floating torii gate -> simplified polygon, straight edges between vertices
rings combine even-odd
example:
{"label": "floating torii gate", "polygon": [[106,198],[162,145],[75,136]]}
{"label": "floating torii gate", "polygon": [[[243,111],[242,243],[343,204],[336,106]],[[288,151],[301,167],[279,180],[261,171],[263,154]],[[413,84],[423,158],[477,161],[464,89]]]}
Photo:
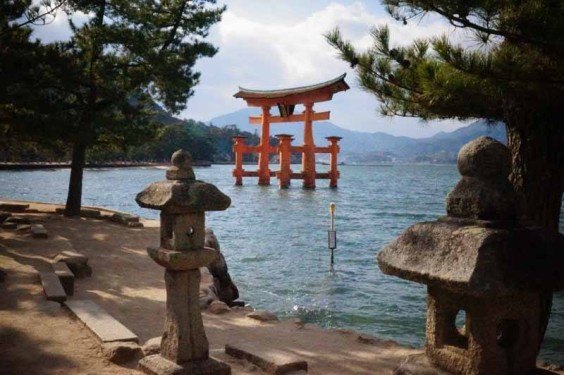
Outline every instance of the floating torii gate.
{"label": "floating torii gate", "polygon": [[[276,90],[252,90],[241,88],[233,97],[244,99],[250,107],[262,107],[262,115],[249,118],[250,124],[261,125],[260,145],[256,146],[250,146],[245,144],[243,135],[234,137],[235,167],[232,175],[236,178],[235,185],[242,185],[242,178],[248,176],[258,176],[258,185],[269,185],[271,177],[278,176],[280,187],[284,188],[290,186],[290,179],[303,179],[303,188],[316,188],[316,178],[329,179],[331,187],[337,187],[337,182],[339,175],[337,168],[337,157],[339,150],[338,142],[341,137],[327,137],[330,144],[326,147],[316,147],[313,135],[313,121],[330,120],[330,112],[313,112],[314,103],[327,101],[331,100],[335,93],[346,90],[350,88],[344,79],[347,74],[343,74],[335,79],[314,85],[295,88]],[[276,135],[279,140],[279,146],[271,146],[269,142],[270,138],[270,123],[304,122],[303,146],[291,146],[292,136],[287,134]],[[315,166],[315,153],[330,153],[330,173],[316,173]],[[243,157],[244,153],[259,153],[258,171],[244,171],[243,166]],[[302,168],[301,173],[293,173],[290,168],[291,153],[302,153]],[[269,169],[270,154],[279,153],[280,169],[277,173]],[[293,114],[296,104],[303,104],[305,108],[302,114]],[[272,106],[277,106],[280,116],[271,116],[270,111]]]}

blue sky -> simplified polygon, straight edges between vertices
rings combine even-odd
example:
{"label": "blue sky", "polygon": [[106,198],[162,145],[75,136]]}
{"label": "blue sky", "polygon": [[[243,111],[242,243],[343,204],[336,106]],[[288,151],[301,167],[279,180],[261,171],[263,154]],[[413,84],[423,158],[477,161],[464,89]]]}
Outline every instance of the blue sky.
{"label": "blue sky", "polygon": [[[407,43],[415,38],[437,35],[445,33],[458,38],[452,27],[436,18],[429,17],[419,22],[413,22],[405,26],[395,21],[386,13],[379,0],[364,1],[354,0],[225,0],[219,2],[228,5],[222,21],[211,29],[209,40],[220,48],[218,54],[212,58],[199,61],[196,68],[202,73],[200,85],[195,88],[196,94],[189,100],[187,109],[178,116],[204,121],[245,107],[245,102],[232,96],[240,86],[261,89],[272,89],[307,85],[330,79],[346,72],[351,90],[337,94],[331,102],[319,104],[317,110],[332,110],[331,121],[344,128],[372,132],[381,131],[395,135],[403,135],[413,137],[426,137],[441,131],[450,131],[466,124],[453,120],[423,123],[415,119],[381,117],[378,111],[378,103],[374,97],[359,88],[354,73],[347,64],[337,59],[334,50],[324,41],[323,34],[338,25],[345,36],[361,47],[370,45],[369,31],[371,26],[387,23],[392,30],[392,41],[396,43]],[[52,24],[36,29],[36,36],[45,41],[63,40],[69,36],[67,21],[64,14],[60,14]]]}

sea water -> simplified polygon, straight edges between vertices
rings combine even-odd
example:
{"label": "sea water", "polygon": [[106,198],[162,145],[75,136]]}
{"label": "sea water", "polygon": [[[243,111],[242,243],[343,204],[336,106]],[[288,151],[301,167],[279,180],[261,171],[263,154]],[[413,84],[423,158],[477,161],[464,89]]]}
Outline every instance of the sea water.
{"label": "sea water", "polygon": [[[328,189],[328,180],[318,180],[316,191],[301,189],[301,181],[293,180],[291,189],[279,190],[274,179],[271,186],[257,186],[254,178],[244,179],[244,186],[234,186],[230,165],[195,169],[197,178],[213,183],[232,198],[232,205],[227,211],[207,213],[207,225],[214,229],[228,263],[230,273],[240,291],[241,299],[256,308],[271,310],[283,317],[300,317],[306,322],[326,327],[351,329],[414,346],[423,346],[425,328],[426,288],[422,285],[385,275],[377,268],[376,257],[379,250],[413,223],[435,219],[445,213],[445,197],[460,178],[455,165],[340,166],[341,176],[338,189]],[[135,195],[150,183],[164,178],[164,170],[156,168],[85,170],[83,204],[106,207],[133,213],[156,220],[159,212],[139,208],[134,200]],[[64,203],[68,186],[69,170],[0,171],[0,197],[14,199]],[[564,364],[564,294],[557,294],[554,299],[553,312],[543,348],[542,359]],[[336,203],[336,225],[338,241],[334,270],[330,271],[330,255],[327,245],[330,201]]]}

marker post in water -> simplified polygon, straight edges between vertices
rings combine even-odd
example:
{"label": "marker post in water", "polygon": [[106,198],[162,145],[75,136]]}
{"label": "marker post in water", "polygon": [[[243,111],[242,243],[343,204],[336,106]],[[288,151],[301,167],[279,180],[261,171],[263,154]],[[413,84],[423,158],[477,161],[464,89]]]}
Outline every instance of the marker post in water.
{"label": "marker post in water", "polygon": [[331,260],[330,258],[331,268],[332,268],[334,264],[334,249],[336,249],[337,245],[337,240],[335,226],[335,218],[334,218],[336,207],[335,203],[331,202],[329,206],[330,218],[330,228],[328,232],[328,246],[331,252]]}

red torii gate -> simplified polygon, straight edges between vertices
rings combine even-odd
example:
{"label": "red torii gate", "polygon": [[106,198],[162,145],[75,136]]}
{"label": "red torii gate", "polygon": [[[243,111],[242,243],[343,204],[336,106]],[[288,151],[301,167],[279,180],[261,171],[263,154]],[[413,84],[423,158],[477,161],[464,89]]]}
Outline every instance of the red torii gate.
{"label": "red torii gate", "polygon": [[[313,135],[313,121],[329,120],[330,112],[313,112],[314,103],[331,100],[335,93],[346,90],[350,88],[344,79],[347,74],[343,74],[335,79],[314,85],[288,89],[276,90],[252,90],[241,88],[233,97],[244,99],[248,105],[262,108],[262,115],[249,118],[250,124],[261,124],[261,137],[259,146],[250,146],[245,144],[243,135],[234,137],[235,167],[232,174],[236,178],[235,185],[242,185],[242,178],[246,176],[259,176],[258,185],[270,185],[270,177],[278,176],[281,188],[289,187],[291,179],[303,179],[303,188],[315,188],[316,178],[325,179],[330,179],[330,187],[337,187],[337,182],[339,175],[337,168],[337,156],[340,149],[338,143],[341,137],[327,137],[330,144],[326,147],[316,147]],[[292,136],[285,134],[278,134],[279,145],[274,147],[269,144],[271,123],[304,122],[303,146],[291,146]],[[316,173],[315,166],[315,153],[330,153],[330,173]],[[244,153],[259,153],[258,171],[244,171],[242,162]],[[302,173],[293,173],[290,168],[290,159],[293,152],[302,154]],[[271,153],[279,153],[280,169],[277,173],[269,170],[269,161]],[[293,114],[296,104],[303,104],[306,110],[301,114]],[[277,106],[280,116],[271,116],[270,110],[272,106]]]}

